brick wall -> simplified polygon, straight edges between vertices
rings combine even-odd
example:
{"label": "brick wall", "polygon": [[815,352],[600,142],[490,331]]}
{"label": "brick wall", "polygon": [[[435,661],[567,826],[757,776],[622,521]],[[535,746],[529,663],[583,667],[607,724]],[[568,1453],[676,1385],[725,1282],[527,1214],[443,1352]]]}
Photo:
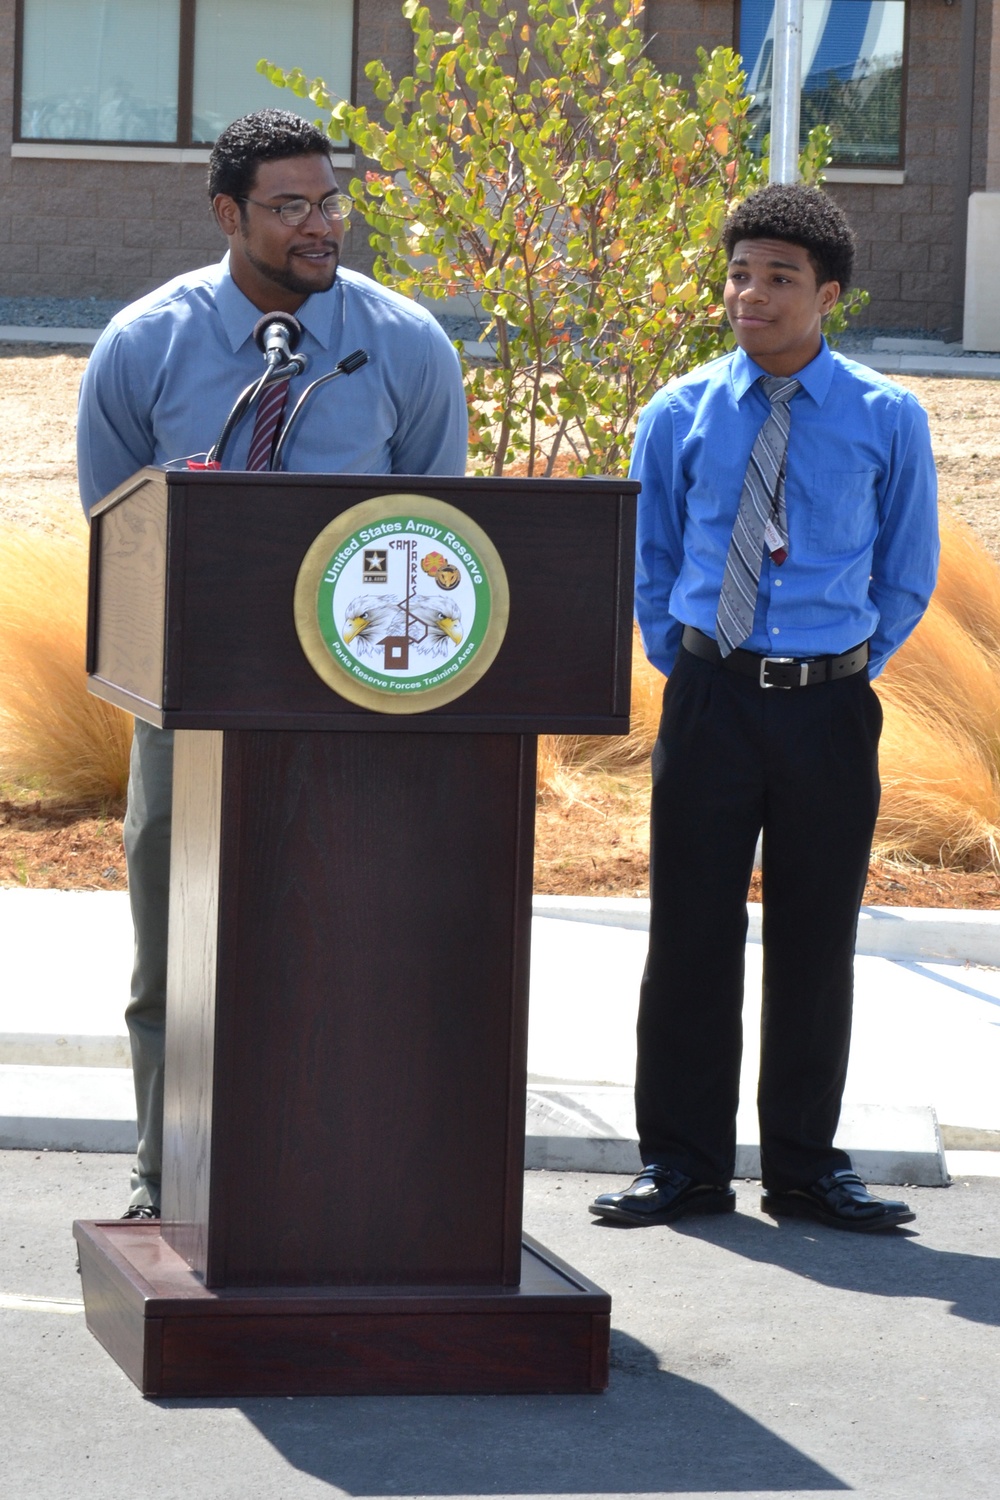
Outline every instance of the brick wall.
{"label": "brick wall", "polygon": [[[858,325],[889,328],[944,330],[951,317],[953,244],[955,235],[955,178],[957,169],[959,49],[962,0],[950,6],[942,0],[910,0],[907,102],[905,125],[906,182],[902,186],[832,183],[829,190],[847,212],[859,236],[858,282],[870,292],[871,302]],[[648,18],[652,53],[663,68],[690,78],[698,46],[729,45],[734,37],[734,0],[650,0]],[[977,15],[977,62],[974,107],[972,188],[985,186],[991,79],[992,0],[979,0]],[[994,106],[994,126],[1000,139],[999,110]]]}
{"label": "brick wall", "polygon": [[[869,291],[872,302],[859,321],[863,325],[885,328],[947,330],[951,314],[953,251],[955,232],[955,176],[957,171],[959,47],[961,24],[961,5],[947,6],[940,0],[911,0],[905,128],[906,183],[902,187],[834,184],[830,190],[848,214],[860,238],[857,281]],[[980,3],[978,15],[977,74],[974,96],[973,187],[984,178],[991,21],[990,7]]]}
{"label": "brick wall", "polygon": [[997,61],[994,50],[994,34],[1000,11],[998,0],[978,0],[975,70],[973,101],[972,166],[970,192],[982,191],[986,188],[991,150],[995,151],[990,130],[996,126],[996,106],[994,99],[997,83],[995,72]]}
{"label": "brick wall", "polygon": [[204,166],[12,158],[9,151],[13,133],[15,0],[0,0],[0,295],[133,298],[186,269],[219,258],[225,245],[208,212]]}
{"label": "brick wall", "polygon": [[[208,205],[205,164],[146,163],[10,157],[13,128],[15,0],[0,0],[0,296],[62,296],[134,299],[184,271],[219,259],[225,250],[225,240],[215,224]],[[402,20],[397,0],[362,0],[359,41],[391,59],[410,56],[408,25]],[[362,233],[356,233],[357,244],[345,246],[345,263],[369,270],[372,256]],[[275,103],[280,107],[283,96],[275,90]]]}
{"label": "brick wall", "polygon": [[[905,185],[830,183],[830,191],[848,213],[859,237],[858,282],[870,292],[871,300],[857,326],[946,331],[952,314],[954,246],[956,242],[955,181],[957,171],[959,54],[963,0],[949,6],[942,0],[910,0],[907,102],[905,124]],[[689,81],[699,48],[733,44],[735,0],[649,0],[646,14],[651,54],[661,67]],[[1000,104],[994,102],[991,123],[991,92],[1000,100],[1000,44],[995,63],[992,57],[993,14],[1000,11],[1000,0],[978,0],[972,155],[972,190],[1000,186]]]}
{"label": "brick wall", "polygon": [[732,46],[734,42],[734,0],[647,0],[645,21],[650,57],[665,72],[679,75],[682,82],[689,84],[696,65],[698,48],[702,47],[709,51],[719,46]]}

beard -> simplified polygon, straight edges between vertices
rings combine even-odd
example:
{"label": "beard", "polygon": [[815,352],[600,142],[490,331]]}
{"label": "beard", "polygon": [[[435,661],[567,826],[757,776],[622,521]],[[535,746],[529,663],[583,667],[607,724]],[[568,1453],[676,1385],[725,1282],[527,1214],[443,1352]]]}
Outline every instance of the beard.
{"label": "beard", "polygon": [[298,275],[294,270],[287,266],[276,265],[262,260],[249,250],[244,237],[242,249],[245,258],[261,276],[289,292],[306,297],[314,293],[328,291],[335,281],[339,264],[339,247],[333,242],[324,246],[333,253],[333,263],[328,275],[328,279],[311,279]]}

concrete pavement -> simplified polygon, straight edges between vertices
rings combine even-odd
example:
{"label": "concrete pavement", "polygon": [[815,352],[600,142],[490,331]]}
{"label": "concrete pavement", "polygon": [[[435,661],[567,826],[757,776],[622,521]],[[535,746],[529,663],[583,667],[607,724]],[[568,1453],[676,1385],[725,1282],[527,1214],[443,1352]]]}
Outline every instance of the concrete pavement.
{"label": "concrete pavement", "polygon": [[[942,1185],[950,1168],[943,1147],[980,1152],[976,1160],[954,1158],[950,1170],[1000,1171],[1000,995],[1000,914],[865,909],[860,932],[854,1045],[839,1139],[868,1181]],[[126,894],[0,890],[0,952],[4,954],[0,1010],[0,1148],[128,1151],[134,1148],[134,1116],[122,1009],[131,966],[131,933]],[[648,903],[628,899],[601,901],[538,897],[533,923],[527,1165],[581,1171],[631,1172],[638,1162],[631,1102],[636,1004],[645,949]],[[752,1178],[758,1172],[755,1095],[761,955],[757,909],[751,908],[738,1173]]]}
{"label": "concrete pavement", "polygon": [[995,379],[1000,377],[1000,358],[993,354],[966,352],[960,342],[950,343],[931,338],[879,337],[866,341],[862,333],[852,333],[844,341],[843,353],[883,373],[917,376],[935,376]]}
{"label": "concrete pavement", "polygon": [[[874,950],[857,957],[854,1037],[839,1141],[857,1156],[861,1174],[874,1181],[934,1183],[932,1110],[949,1146],[1000,1149],[1000,914],[864,909],[858,947]],[[629,902],[563,902],[556,898],[536,898],[532,945],[532,1012],[528,1066],[537,1084],[575,1082],[577,1102],[589,1112],[612,1114],[623,1134],[630,1100],[580,1091],[584,1082],[628,1087],[634,1073],[634,1024],[646,939],[640,911],[629,911]],[[756,1175],[756,1122],[753,1108],[759,1053],[761,947],[757,940],[747,946],[742,1103],[738,1124],[740,1174]],[[635,1160],[618,1152],[583,1158],[552,1148],[534,1164],[555,1167],[585,1166],[629,1170]],[[996,1150],[980,1162],[981,1169],[1000,1170],[1000,1154]],[[759,937],[759,908],[752,908],[751,936]],[[937,955],[950,948],[956,961],[942,964]],[[604,926],[615,917],[634,926]]]}

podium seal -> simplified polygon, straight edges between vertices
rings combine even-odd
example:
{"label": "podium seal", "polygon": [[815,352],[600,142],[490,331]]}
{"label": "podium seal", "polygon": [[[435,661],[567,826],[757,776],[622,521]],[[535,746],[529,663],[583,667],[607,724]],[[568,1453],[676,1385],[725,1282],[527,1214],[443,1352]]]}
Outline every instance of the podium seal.
{"label": "podium seal", "polygon": [[467,692],[490,667],[503,641],[509,615],[509,590],[500,555],[482,528],[455,507],[431,497],[414,494],[386,494],[361,503],[342,513],[314,539],[299,569],[294,596],[294,620],[300,644],[315,672],[335,691],[350,702],[381,713],[420,713],[447,703]]}

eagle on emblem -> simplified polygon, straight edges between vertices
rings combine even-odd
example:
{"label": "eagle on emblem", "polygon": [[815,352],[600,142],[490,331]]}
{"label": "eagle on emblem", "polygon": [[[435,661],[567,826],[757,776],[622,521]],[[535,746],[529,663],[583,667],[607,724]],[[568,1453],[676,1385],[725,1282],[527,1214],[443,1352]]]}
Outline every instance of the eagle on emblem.
{"label": "eagle on emblem", "polygon": [[442,607],[443,602],[426,595],[415,595],[408,603],[409,627],[407,631],[407,608],[398,604],[387,633],[394,636],[407,635],[420,654],[442,657],[446,655],[450,644],[459,645],[463,639],[460,608],[457,603]]}
{"label": "eagle on emblem", "polygon": [[349,604],[345,613],[342,637],[345,644],[354,643],[359,656],[374,657],[381,655],[378,644],[399,607],[399,596],[368,593],[354,598]]}

